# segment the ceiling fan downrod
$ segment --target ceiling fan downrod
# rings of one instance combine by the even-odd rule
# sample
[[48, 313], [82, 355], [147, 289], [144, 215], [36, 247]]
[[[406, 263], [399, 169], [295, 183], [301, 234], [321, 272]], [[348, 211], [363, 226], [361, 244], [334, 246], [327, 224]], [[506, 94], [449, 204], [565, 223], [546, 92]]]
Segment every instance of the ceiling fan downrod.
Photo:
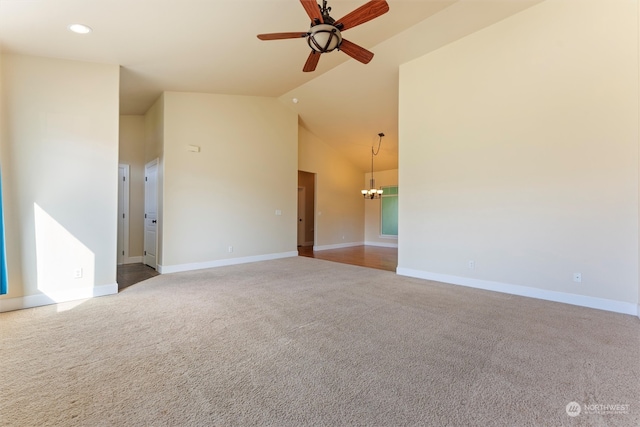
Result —
[[323, 4], [322, 6], [318, 5], [320, 9], [323, 20], [325, 24], [333, 25], [336, 21], [330, 16], [331, 8], [332, 7], [327, 6], [327, 0], [323, 0]]

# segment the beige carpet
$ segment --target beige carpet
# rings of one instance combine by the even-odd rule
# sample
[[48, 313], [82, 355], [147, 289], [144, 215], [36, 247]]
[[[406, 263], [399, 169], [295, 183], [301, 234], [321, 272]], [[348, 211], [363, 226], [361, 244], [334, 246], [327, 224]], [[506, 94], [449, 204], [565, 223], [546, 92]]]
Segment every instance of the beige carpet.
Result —
[[[635, 317], [402, 277], [388, 272], [301, 257], [159, 276], [131, 287], [117, 295], [92, 299], [78, 305], [51, 306], [0, 314], [0, 426], [249, 426], [253, 425], [484, 426], [640, 425], [640, 320]], [[580, 406], [581, 414], [570, 418], [565, 407], [575, 400]]]

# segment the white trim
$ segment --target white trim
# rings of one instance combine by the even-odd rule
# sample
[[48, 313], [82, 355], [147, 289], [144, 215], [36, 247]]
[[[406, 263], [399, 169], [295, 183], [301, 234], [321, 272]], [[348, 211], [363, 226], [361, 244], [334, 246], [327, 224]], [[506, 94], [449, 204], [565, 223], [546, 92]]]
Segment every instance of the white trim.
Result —
[[351, 242], [349, 243], [335, 244], [331, 245], [313, 246], [313, 250], [316, 251], [345, 248], [349, 247], [360, 246], [364, 245], [364, 242]]
[[576, 294], [572, 294], [498, 282], [449, 275], [398, 267], [395, 272], [400, 275], [435, 281], [504, 293], [563, 303], [573, 305], [632, 315], [639, 315], [640, 311], [640, 306], [636, 306], [636, 304], [613, 300]]
[[158, 273], [163, 274], [181, 272], [211, 268], [249, 263], [254, 262], [265, 261], [298, 256], [298, 250], [294, 251], [253, 256], [216, 260], [203, 262], [164, 266], [162, 265], [158, 265]]
[[[123, 171], [124, 183], [122, 187], [122, 199], [123, 203], [122, 208], [122, 213], [124, 214], [122, 236], [123, 234], [122, 249], [123, 253], [120, 252], [118, 247], [118, 254], [117, 259], [125, 264], [129, 254], [129, 234], [130, 220], [129, 216], [130, 212], [129, 202], [130, 182], [130, 166], [127, 164], [119, 164], [118, 169]], [[118, 225], [120, 223], [121, 218], [118, 218]], [[120, 181], [120, 172], [117, 179]], [[119, 189], [121, 183], [119, 181]], [[119, 217], [121, 212], [118, 212]], [[117, 196], [120, 198], [120, 194]]]
[[640, 302], [637, 307], [637, 316], [640, 320]]
[[[301, 246], [305, 245], [304, 241], [306, 236], [306, 187], [302, 186], [298, 186], [297, 190], [297, 244]], [[302, 234], [300, 229], [300, 228], [302, 228]]]
[[143, 256], [136, 256], [132, 257], [128, 257], [124, 260], [124, 264], [128, 264], [141, 263], [143, 262]]
[[136, 256], [132, 257], [128, 257], [124, 258], [123, 262], [119, 263], [118, 264], [118, 265], [122, 265], [138, 263], [142, 263], [143, 261], [143, 256]]
[[369, 241], [365, 241], [364, 244], [366, 246], [389, 247], [387, 248], [398, 248], [398, 243], [389, 243], [381, 242]]
[[[160, 227], [160, 182], [161, 171], [160, 170], [161, 165], [158, 156], [156, 158], [146, 163], [144, 169], [144, 214], [143, 218], [144, 223], [143, 232], [143, 259], [146, 264], [153, 268], [157, 269], [158, 263], [158, 250], [161, 230]], [[156, 167], [155, 172], [155, 206], [151, 206], [155, 209], [155, 218], [148, 218], [149, 210], [149, 202], [148, 193], [150, 186], [148, 183], [149, 171], [154, 166]], [[153, 265], [146, 260], [152, 258], [146, 254], [150, 250], [147, 246], [147, 219], [156, 219], [154, 250], [153, 255]]]
[[52, 293], [32, 295], [14, 298], [0, 299], [0, 312], [5, 312], [42, 306], [101, 296], [116, 294], [118, 293], [118, 283], [112, 283], [112, 284], [96, 286], [91, 288], [81, 288], [64, 290]]

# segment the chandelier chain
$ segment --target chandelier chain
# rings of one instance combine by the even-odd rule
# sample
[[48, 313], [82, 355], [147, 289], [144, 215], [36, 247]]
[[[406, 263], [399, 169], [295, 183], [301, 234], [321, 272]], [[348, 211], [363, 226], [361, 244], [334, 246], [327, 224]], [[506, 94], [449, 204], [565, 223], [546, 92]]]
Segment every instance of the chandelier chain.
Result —
[[385, 134], [382, 133], [378, 134], [379, 138], [379, 142], [377, 150], [375, 152], [373, 146], [372, 147], [372, 153], [374, 156], [378, 155], [379, 152], [381, 147], [381, 140], [384, 135]]
[[384, 134], [382, 132], [378, 134], [379, 140], [377, 151], [372, 144], [371, 151], [371, 167], [370, 184], [369, 188], [361, 191], [361, 193], [365, 199], [379, 199], [383, 193], [383, 189], [375, 189], [374, 168], [374, 157], [379, 154], [381, 147], [381, 141]]

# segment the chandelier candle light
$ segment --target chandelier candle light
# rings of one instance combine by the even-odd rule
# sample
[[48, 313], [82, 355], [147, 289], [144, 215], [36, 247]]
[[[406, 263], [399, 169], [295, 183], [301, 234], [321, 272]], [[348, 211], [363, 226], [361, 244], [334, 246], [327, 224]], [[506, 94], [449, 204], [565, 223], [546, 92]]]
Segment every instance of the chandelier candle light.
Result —
[[361, 190], [361, 193], [365, 199], [379, 199], [383, 193], [383, 189], [376, 189], [374, 176], [373, 175], [373, 162], [374, 156], [378, 155], [380, 150], [382, 137], [385, 137], [384, 133], [378, 133], [379, 139], [379, 144], [377, 150], [374, 150], [374, 147], [372, 145], [371, 152], [371, 171], [370, 186], [368, 190], [366, 189]]

